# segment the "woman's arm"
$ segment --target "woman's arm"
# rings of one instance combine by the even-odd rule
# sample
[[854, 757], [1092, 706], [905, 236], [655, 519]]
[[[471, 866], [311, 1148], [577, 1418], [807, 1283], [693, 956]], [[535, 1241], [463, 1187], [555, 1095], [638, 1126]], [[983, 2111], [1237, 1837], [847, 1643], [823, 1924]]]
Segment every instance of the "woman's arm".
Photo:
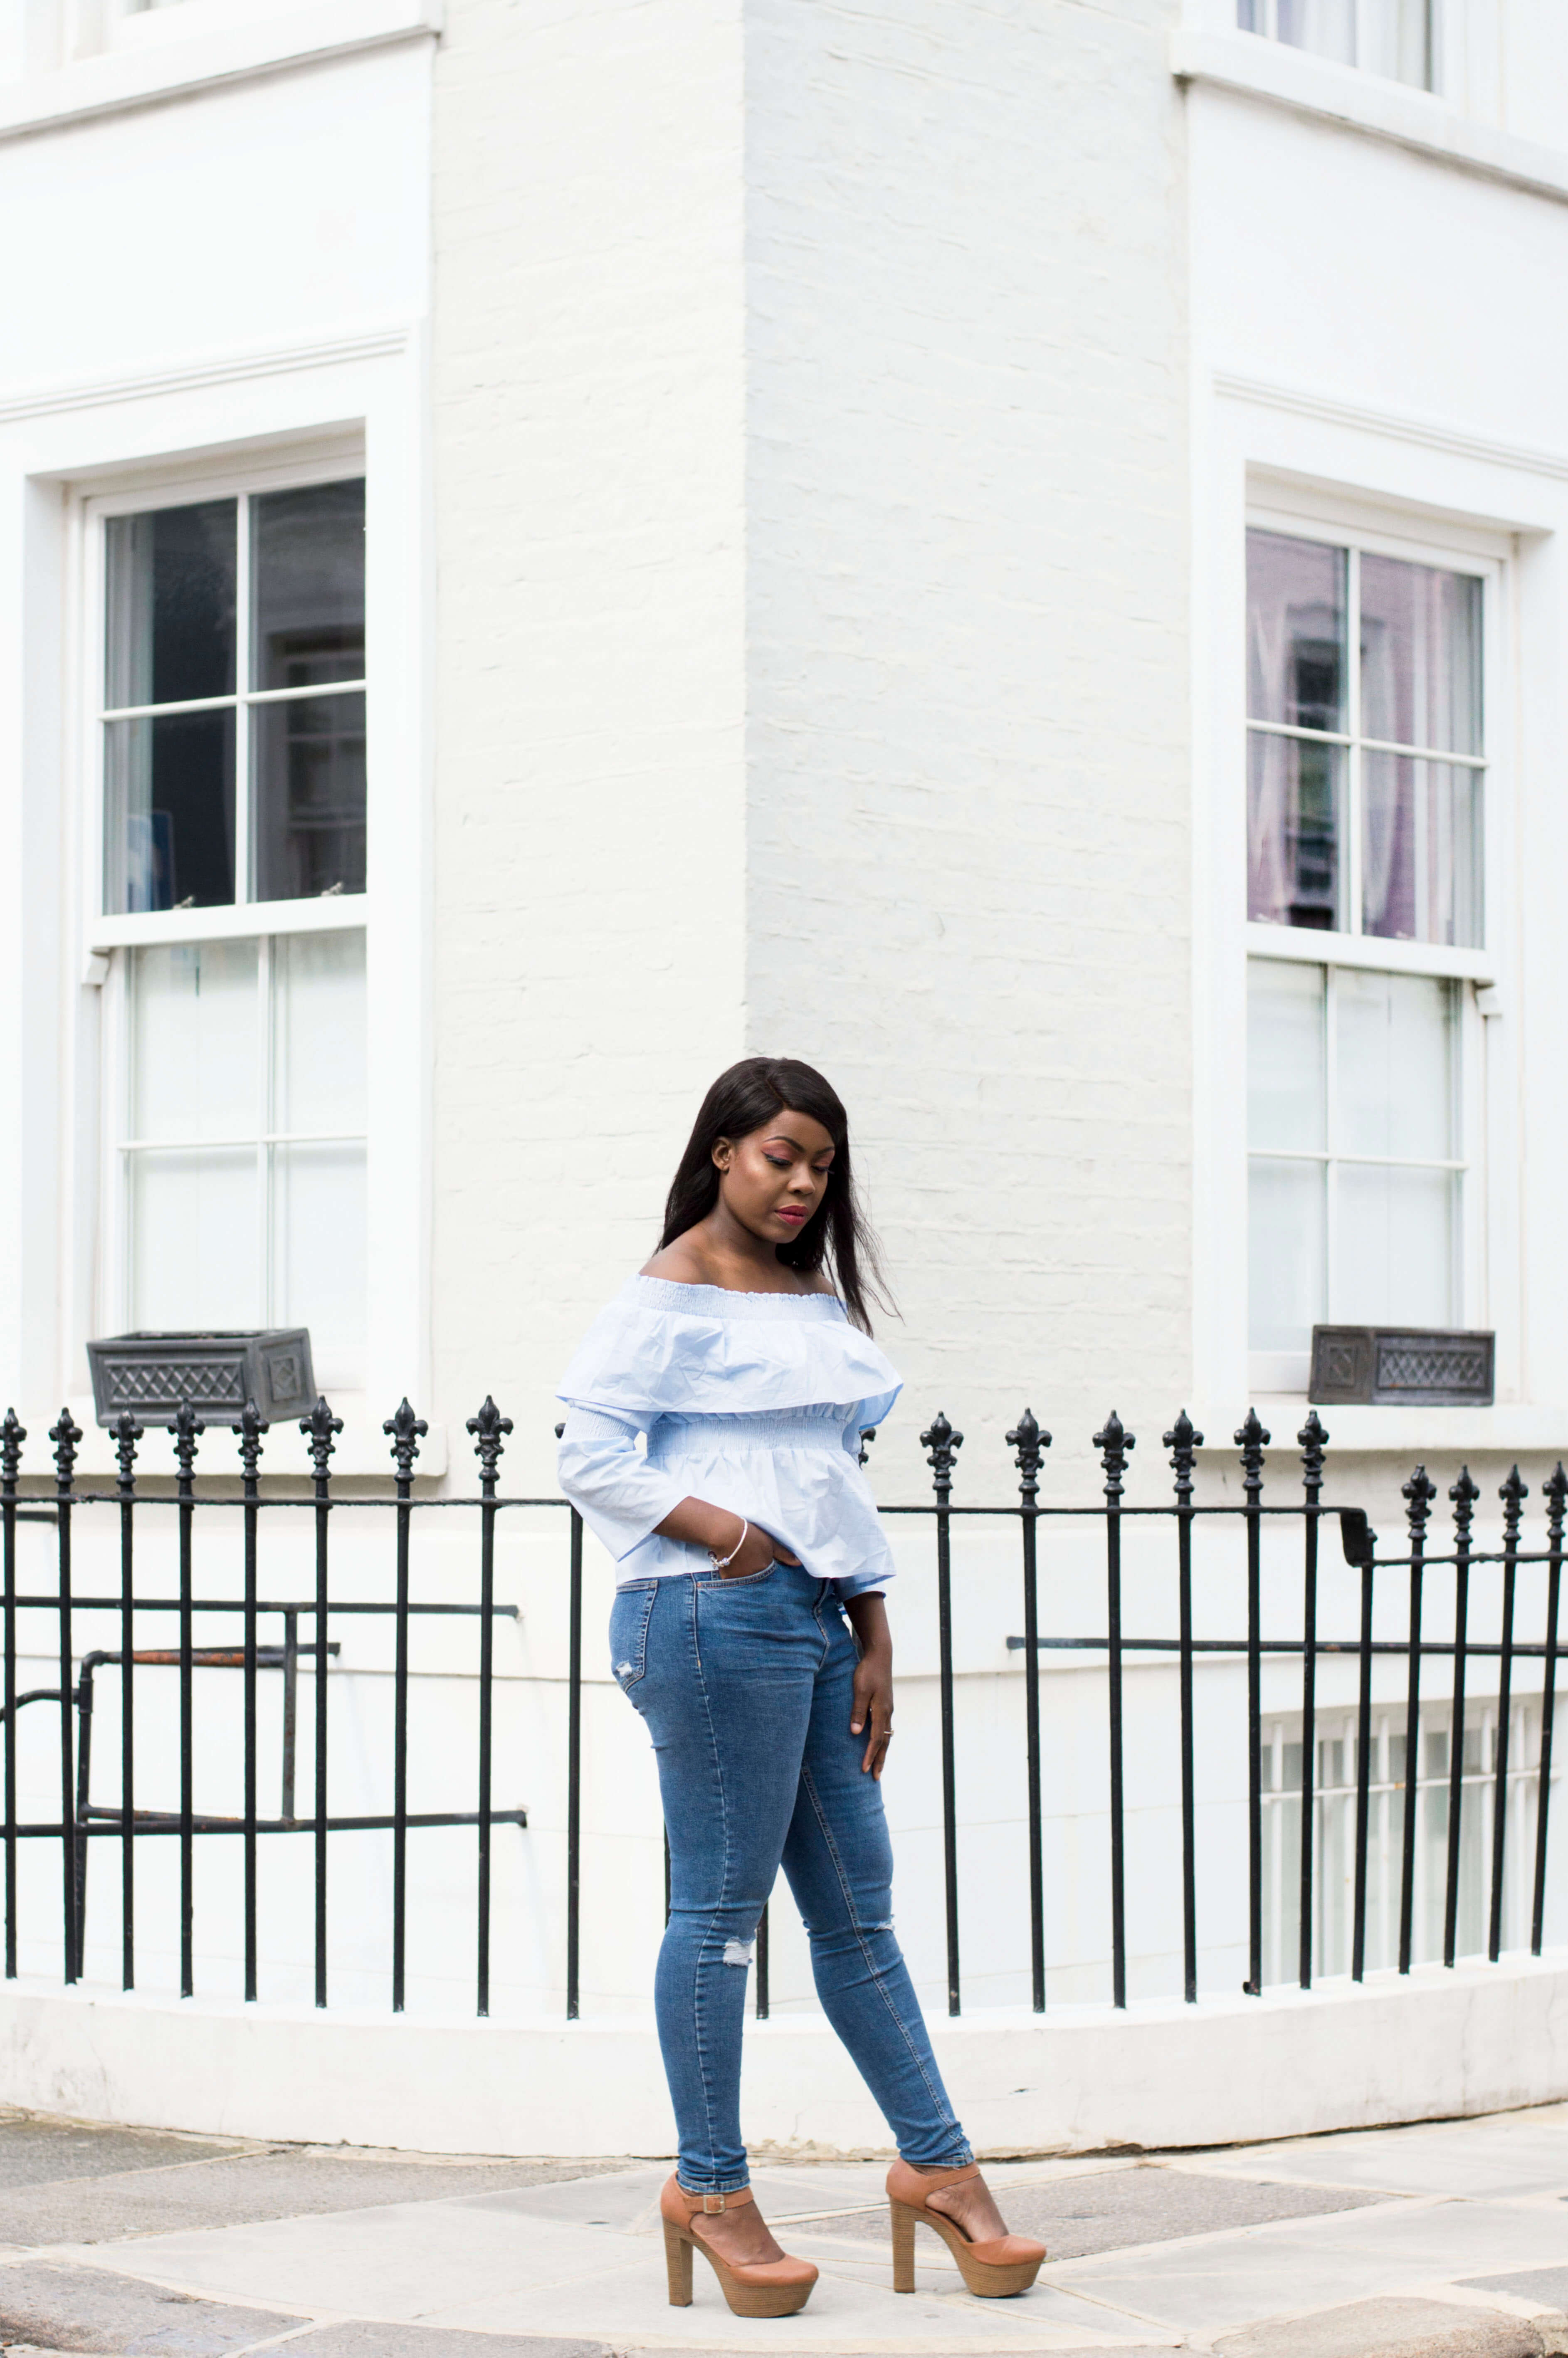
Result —
[[858, 1736], [869, 1725], [869, 1735], [861, 1769], [880, 1780], [892, 1728], [892, 1643], [882, 1593], [874, 1591], [851, 1596], [844, 1606], [861, 1651], [854, 1680], [850, 1732]]
[[[687, 1496], [654, 1527], [661, 1535], [706, 1548], [715, 1557], [723, 1558], [735, 1550], [741, 1534], [742, 1518], [733, 1510], [719, 1508]], [[741, 1577], [759, 1574], [775, 1560], [793, 1564], [799, 1559], [757, 1525], [751, 1525], [724, 1576]]]

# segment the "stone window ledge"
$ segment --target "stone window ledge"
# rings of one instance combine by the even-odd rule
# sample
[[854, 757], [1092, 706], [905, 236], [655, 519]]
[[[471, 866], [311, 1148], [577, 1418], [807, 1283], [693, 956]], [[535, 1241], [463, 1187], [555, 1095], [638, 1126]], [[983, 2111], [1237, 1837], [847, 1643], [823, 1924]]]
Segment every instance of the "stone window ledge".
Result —
[[1568, 200], [1568, 155], [1461, 115], [1439, 97], [1303, 53], [1286, 45], [1243, 32], [1184, 28], [1172, 36], [1171, 70], [1181, 82], [1231, 91], [1445, 161], [1460, 169], [1561, 200]]

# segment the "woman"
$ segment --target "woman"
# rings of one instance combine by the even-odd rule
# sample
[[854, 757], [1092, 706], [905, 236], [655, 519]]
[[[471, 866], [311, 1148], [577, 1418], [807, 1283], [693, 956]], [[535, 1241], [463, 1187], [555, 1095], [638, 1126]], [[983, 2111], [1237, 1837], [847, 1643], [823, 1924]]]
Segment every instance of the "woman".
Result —
[[662, 2196], [672, 2304], [690, 2302], [692, 2248], [702, 2251], [736, 2313], [786, 2316], [804, 2305], [818, 2271], [782, 2253], [752, 2199], [738, 2114], [742, 2019], [755, 1930], [781, 1863], [808, 1933], [817, 1995], [894, 2132], [900, 2156], [889, 2174], [896, 2289], [914, 2291], [914, 2222], [922, 2218], [950, 2244], [972, 2292], [1012, 2294], [1034, 2282], [1044, 2246], [1007, 2234], [947, 2099], [891, 1920], [892, 1857], [879, 1784], [892, 1731], [892, 1645], [883, 1595], [895, 1569], [859, 1464], [860, 1436], [892, 1410], [901, 1382], [870, 1336], [876, 1252], [855, 1201], [845, 1109], [821, 1075], [795, 1060], [752, 1057], [731, 1067], [709, 1089], [671, 1186], [659, 1250], [595, 1323], [564, 1379], [560, 1484], [619, 1566], [610, 1639], [614, 1676], [647, 1723], [657, 1756], [670, 1855], [670, 1911], [654, 1984], [659, 2037], [678, 2129], [677, 2169]]

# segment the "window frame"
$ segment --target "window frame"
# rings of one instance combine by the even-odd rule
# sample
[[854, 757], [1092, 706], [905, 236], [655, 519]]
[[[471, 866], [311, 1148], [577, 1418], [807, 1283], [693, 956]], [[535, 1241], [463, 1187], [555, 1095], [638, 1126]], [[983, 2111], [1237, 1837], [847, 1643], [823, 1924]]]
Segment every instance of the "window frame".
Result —
[[[326, 931], [364, 933], [368, 985], [373, 957], [373, 869], [368, 867], [365, 892], [290, 900], [241, 901], [202, 908], [108, 914], [103, 911], [105, 836], [104, 721], [108, 520], [117, 515], [365, 477], [367, 646], [373, 645], [370, 556], [373, 520], [364, 438], [333, 436], [306, 444], [185, 467], [152, 467], [111, 490], [89, 492], [80, 501], [81, 557], [77, 773], [79, 909], [91, 979], [101, 985], [96, 1098], [95, 1249], [90, 1294], [94, 1332], [124, 1331], [131, 1308], [129, 1110], [130, 1068], [129, 954], [136, 948], [244, 938], [270, 945], [285, 936]], [[373, 658], [367, 654], [364, 684], [367, 748], [376, 737]], [[241, 882], [240, 827], [245, 814], [236, 779], [236, 891]], [[254, 699], [238, 687], [247, 660], [232, 698], [201, 700], [232, 705], [242, 717]], [[271, 1011], [258, 972], [257, 1023], [270, 1024]], [[241, 564], [239, 629], [244, 630], [249, 590]], [[366, 1164], [373, 1150], [375, 1117], [373, 1103], [367, 1109]], [[367, 1099], [374, 1057], [367, 998]], [[299, 700], [300, 691], [262, 692], [259, 701]], [[367, 825], [374, 838], [376, 795], [367, 787]], [[342, 1385], [342, 1377], [325, 1362], [317, 1380]], [[264, 971], [272, 955], [267, 948], [257, 960]], [[332, 684], [351, 693], [358, 683]], [[374, 1325], [367, 1302], [367, 1332]]]
[[[1483, 770], [1481, 946], [1471, 948], [1252, 921], [1246, 914], [1245, 856], [1241, 862], [1241, 942], [1245, 962], [1262, 957], [1329, 968], [1343, 967], [1454, 980], [1460, 991], [1455, 1024], [1458, 1162], [1461, 1167], [1457, 1269], [1459, 1325], [1489, 1325], [1487, 1235], [1491, 1185], [1487, 1156], [1487, 1040], [1480, 993], [1495, 985], [1509, 917], [1506, 896], [1509, 753], [1506, 634], [1510, 554], [1497, 534], [1447, 520], [1399, 517], [1348, 491], [1339, 495], [1312, 487], [1253, 483], [1244, 503], [1238, 705], [1243, 840], [1247, 821], [1247, 740], [1252, 726], [1246, 684], [1245, 534], [1255, 529], [1474, 575], [1481, 580]], [[1302, 1396], [1306, 1390], [1307, 1355], [1251, 1350], [1249, 1287], [1243, 1282], [1244, 1348], [1249, 1385], [1257, 1394]], [[1359, 839], [1347, 846], [1346, 909], [1359, 921]], [[1358, 608], [1351, 606], [1349, 662], [1358, 671]], [[1347, 831], [1358, 839], [1359, 808], [1347, 787]], [[1251, 1150], [1245, 1108], [1240, 1126], [1243, 1165], [1249, 1173]], [[1325, 1247], [1329, 1303], [1333, 1299], [1332, 1229]], [[1348, 714], [1359, 725], [1358, 697]]]
[[[1322, 51], [1308, 49], [1283, 40], [1277, 29], [1280, 0], [1251, 0], [1264, 19], [1261, 27], [1243, 27], [1240, 23], [1240, 0], [1229, 0], [1228, 28], [1323, 63], [1335, 65], [1346, 71], [1369, 75], [1373, 80], [1435, 97], [1444, 95], [1444, 35], [1445, 0], [1427, 0], [1429, 81], [1422, 85], [1384, 74], [1361, 62], [1359, 53], [1354, 62], [1329, 58]], [[1375, 0], [1353, 0], [1356, 23], [1356, 45], [1358, 54], [1363, 47], [1364, 15]]]

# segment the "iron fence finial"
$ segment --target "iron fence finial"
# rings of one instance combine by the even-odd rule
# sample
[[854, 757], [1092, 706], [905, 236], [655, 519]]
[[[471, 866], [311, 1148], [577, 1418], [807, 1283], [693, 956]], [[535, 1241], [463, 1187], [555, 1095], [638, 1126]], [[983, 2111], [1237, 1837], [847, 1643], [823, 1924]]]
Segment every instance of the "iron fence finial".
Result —
[[1102, 1463], [1106, 1477], [1105, 1491], [1108, 1500], [1119, 1499], [1122, 1491], [1127, 1455], [1135, 1447], [1135, 1436], [1125, 1429], [1115, 1409], [1110, 1412], [1103, 1428], [1093, 1436], [1093, 1445], [1102, 1453]]
[[1407, 1519], [1412, 1539], [1422, 1536], [1430, 1515], [1431, 1506], [1438, 1495], [1436, 1485], [1428, 1476], [1424, 1465], [1416, 1465], [1411, 1477], [1401, 1487], [1401, 1494], [1407, 1501]]
[[192, 1476], [198, 1439], [206, 1430], [203, 1422], [198, 1418], [189, 1399], [183, 1399], [178, 1405], [175, 1419], [167, 1428], [175, 1440], [175, 1454], [180, 1479], [188, 1482]]
[[392, 1418], [383, 1422], [384, 1434], [393, 1437], [393, 1455], [399, 1484], [412, 1481], [414, 1462], [418, 1454], [417, 1439], [427, 1435], [427, 1422], [416, 1415], [406, 1395]]
[[136, 1445], [145, 1430], [128, 1409], [123, 1407], [114, 1424], [114, 1453], [118, 1467], [117, 1488], [122, 1498], [129, 1498], [134, 1490]]
[[21, 1460], [21, 1445], [27, 1439], [27, 1429], [21, 1425], [13, 1408], [8, 1408], [0, 1427], [0, 1476], [8, 1484], [13, 1483], [19, 1477]]
[[1258, 1418], [1255, 1407], [1249, 1407], [1247, 1418], [1234, 1434], [1234, 1440], [1241, 1454], [1243, 1475], [1243, 1487], [1250, 1504], [1256, 1506], [1261, 1489], [1265, 1451], [1271, 1442], [1271, 1434]]
[[1330, 1437], [1314, 1408], [1309, 1410], [1308, 1417], [1296, 1436], [1302, 1454], [1303, 1487], [1307, 1489], [1309, 1503], [1316, 1505], [1324, 1478], [1325, 1448]]
[[1173, 1426], [1162, 1435], [1162, 1446], [1172, 1453], [1170, 1461], [1176, 1478], [1175, 1487], [1180, 1503], [1184, 1505], [1190, 1502], [1193, 1490], [1195, 1452], [1204, 1444], [1204, 1435], [1195, 1428], [1184, 1407], [1179, 1413]]
[[231, 1429], [241, 1440], [240, 1455], [243, 1476], [248, 1481], [253, 1481], [257, 1477], [261, 1450], [261, 1437], [271, 1430], [268, 1423], [261, 1418], [257, 1404], [254, 1399], [247, 1399], [243, 1407], [241, 1421]]
[[478, 1413], [466, 1421], [466, 1430], [475, 1437], [475, 1450], [480, 1461], [481, 1487], [492, 1487], [497, 1477], [498, 1460], [503, 1450], [503, 1436], [510, 1434], [514, 1429], [513, 1420], [501, 1414], [492, 1396], [488, 1394]]
[[933, 1471], [934, 1484], [939, 1503], [945, 1504], [950, 1493], [957, 1453], [964, 1444], [962, 1432], [956, 1431], [944, 1412], [938, 1412], [931, 1426], [921, 1434], [920, 1440]]
[[1521, 1478], [1519, 1466], [1515, 1464], [1499, 1489], [1498, 1496], [1503, 1502], [1505, 1538], [1512, 1542], [1518, 1541], [1523, 1501], [1529, 1495], [1529, 1487]]
[[343, 1419], [333, 1414], [324, 1396], [319, 1395], [309, 1416], [299, 1421], [299, 1431], [309, 1439], [309, 1450], [315, 1478], [319, 1482], [328, 1479], [329, 1462], [334, 1449], [334, 1436], [343, 1430]]
[[1044, 1451], [1052, 1445], [1052, 1434], [1041, 1427], [1030, 1409], [1026, 1407], [1016, 1426], [1007, 1432], [1005, 1438], [1009, 1446], [1014, 1449], [1021, 1479], [1020, 1487], [1025, 1505], [1033, 1505], [1037, 1495]]
[[1467, 1466], [1462, 1466], [1458, 1477], [1448, 1492], [1454, 1508], [1454, 1523], [1457, 1531], [1465, 1538], [1468, 1537], [1476, 1506], [1481, 1496], [1479, 1487], [1471, 1477]]
[[64, 1495], [71, 1489], [78, 1444], [83, 1436], [81, 1428], [76, 1425], [68, 1407], [63, 1407], [58, 1422], [49, 1429], [49, 1439], [55, 1444], [54, 1458], [57, 1473], [57, 1488]]

